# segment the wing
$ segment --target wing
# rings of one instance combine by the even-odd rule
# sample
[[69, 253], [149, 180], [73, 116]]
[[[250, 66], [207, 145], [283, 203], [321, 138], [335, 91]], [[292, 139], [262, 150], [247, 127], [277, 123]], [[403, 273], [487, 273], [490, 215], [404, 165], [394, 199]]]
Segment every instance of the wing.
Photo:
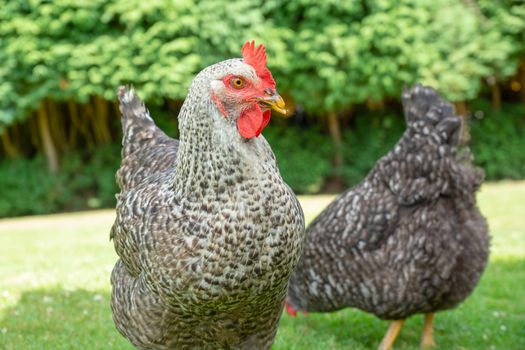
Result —
[[398, 206], [393, 195], [386, 187], [369, 176], [362, 183], [342, 194], [323, 211], [312, 223], [307, 230], [307, 247], [325, 245], [331, 246], [334, 255], [343, 256], [353, 249], [364, 250], [373, 250], [387, 237], [394, 231], [398, 216]]
[[123, 138], [122, 161], [116, 176], [121, 191], [117, 196], [117, 216], [110, 233], [110, 239], [113, 239], [117, 253], [130, 273], [135, 276], [140, 273], [139, 254], [139, 244], [142, 227], [145, 223], [144, 211], [151, 207], [151, 203], [161, 201], [166, 191], [159, 191], [159, 187], [167, 184], [174, 168], [177, 155], [179, 142], [169, 137], [155, 125], [143, 103], [133, 90], [121, 87], [118, 92], [122, 116]]

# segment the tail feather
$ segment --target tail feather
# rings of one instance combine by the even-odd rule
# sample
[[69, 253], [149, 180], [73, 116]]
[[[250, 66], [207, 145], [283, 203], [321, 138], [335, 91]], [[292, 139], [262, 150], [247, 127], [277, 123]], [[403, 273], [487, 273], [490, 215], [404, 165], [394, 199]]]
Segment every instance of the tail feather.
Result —
[[164, 134], [155, 124], [143, 102], [138, 96], [132, 87], [128, 87], [120, 86], [117, 93], [120, 104], [120, 110], [122, 114], [122, 119], [121, 117], [123, 135], [122, 144], [123, 145], [122, 154], [123, 158], [128, 155], [143, 147], [143, 143], [153, 138], [155, 134], [160, 133]]
[[178, 141], [169, 137], [162, 131], [155, 124], [144, 104], [135, 92], [133, 88], [127, 88], [123, 86], [119, 88], [117, 93], [120, 104], [120, 109], [122, 113], [122, 124], [123, 132], [122, 147], [122, 162], [116, 176], [117, 182], [122, 191], [129, 189], [140, 183], [146, 178], [156, 173], [165, 171], [174, 165], [178, 148]]
[[443, 99], [434, 89], [417, 84], [413, 87], [404, 91], [402, 97], [406, 121], [408, 126], [420, 130], [424, 128], [434, 129], [441, 141], [459, 152], [450, 153], [455, 157], [455, 164], [457, 164], [457, 169], [452, 177], [456, 188], [464, 193], [465, 198], [476, 191], [484, 180], [484, 171], [474, 165], [474, 158], [466, 142], [460, 142], [461, 129], [466, 120], [456, 115], [452, 104]]
[[462, 120], [455, 113], [453, 105], [442, 98], [434, 89], [418, 84], [409, 89], [405, 89], [402, 95], [403, 106], [406, 122], [408, 126], [426, 126], [435, 127], [444, 140], [448, 140], [448, 144], [454, 146], [458, 144], [460, 128]]

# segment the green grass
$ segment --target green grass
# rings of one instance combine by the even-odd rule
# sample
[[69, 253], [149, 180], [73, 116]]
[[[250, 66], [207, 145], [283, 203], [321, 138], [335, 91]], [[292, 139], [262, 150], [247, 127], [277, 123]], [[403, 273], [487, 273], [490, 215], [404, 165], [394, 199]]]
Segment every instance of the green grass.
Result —
[[[108, 240], [108, 234], [113, 218], [113, 211], [91, 212], [16, 219], [0, 220], [0, 349], [132, 349], [125, 339], [120, 336], [113, 326], [109, 304], [110, 287], [109, 275], [116, 258], [112, 244]], [[435, 326], [435, 337], [440, 349], [525, 349], [525, 182], [486, 184], [479, 195], [479, 203], [490, 224], [492, 239], [492, 249], [490, 262], [480, 284], [471, 297], [457, 309], [437, 314]], [[336, 313], [326, 314], [312, 314], [295, 318], [284, 315], [274, 346], [277, 350], [312, 349], [376, 349], [388, 324], [358, 310], [347, 309]], [[423, 318], [417, 315], [407, 322], [396, 344], [396, 349], [417, 349]], [[301, 197], [309, 221], [328, 203], [331, 197]]]

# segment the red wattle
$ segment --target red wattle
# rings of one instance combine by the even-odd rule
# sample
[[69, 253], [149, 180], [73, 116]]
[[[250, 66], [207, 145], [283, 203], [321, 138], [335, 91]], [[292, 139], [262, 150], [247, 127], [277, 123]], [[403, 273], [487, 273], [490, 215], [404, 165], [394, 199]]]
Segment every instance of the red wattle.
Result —
[[242, 112], [237, 121], [238, 129], [242, 137], [247, 138], [251, 138], [259, 136], [263, 129], [268, 123], [270, 118], [269, 111], [263, 113], [259, 105], [255, 103], [251, 108], [246, 110]]
[[293, 317], [295, 317], [297, 316], [297, 312], [286, 300], [285, 305], [285, 309], [287, 313], [288, 314]]
[[271, 111], [269, 110], [268, 110], [263, 113], [263, 122], [261, 126], [261, 129], [259, 133], [261, 133], [264, 128], [266, 127], [270, 120], [271, 115]]

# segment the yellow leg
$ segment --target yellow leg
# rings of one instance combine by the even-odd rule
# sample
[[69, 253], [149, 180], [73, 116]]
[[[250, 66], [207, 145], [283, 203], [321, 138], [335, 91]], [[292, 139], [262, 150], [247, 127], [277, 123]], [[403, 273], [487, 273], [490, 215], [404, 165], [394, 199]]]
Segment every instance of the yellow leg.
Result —
[[393, 321], [390, 325], [388, 330], [381, 342], [378, 348], [378, 350], [390, 350], [396, 339], [399, 334], [404, 322], [404, 320], [396, 320], [398, 321]]
[[436, 343], [434, 342], [433, 335], [433, 327], [434, 313], [427, 313], [429, 314], [425, 314], [425, 318], [423, 332], [421, 342], [421, 349], [426, 349], [431, 348], [436, 346]]

